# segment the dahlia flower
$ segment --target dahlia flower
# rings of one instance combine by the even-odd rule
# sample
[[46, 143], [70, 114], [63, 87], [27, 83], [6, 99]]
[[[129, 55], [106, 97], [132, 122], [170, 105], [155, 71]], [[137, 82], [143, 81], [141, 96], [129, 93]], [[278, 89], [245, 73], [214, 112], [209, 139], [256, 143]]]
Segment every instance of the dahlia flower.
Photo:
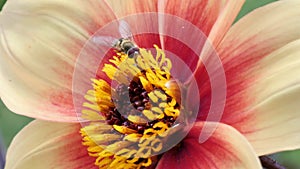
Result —
[[172, 0], [96, 0], [76, 1], [46, 0], [42, 1], [12, 0], [6, 3], [0, 15], [1, 33], [0, 64], [1, 98], [8, 108], [16, 113], [36, 118], [15, 137], [8, 150], [5, 169], [60, 168], [159, 168], [261, 168], [258, 156], [275, 153], [280, 151], [298, 149], [300, 145], [299, 139], [300, 121], [298, 98], [300, 93], [299, 83], [300, 25], [300, 2], [296, 0], [285, 0], [267, 5], [252, 12], [234, 24], [233, 23], [243, 4], [244, 0], [190, 0], [186, 1]]

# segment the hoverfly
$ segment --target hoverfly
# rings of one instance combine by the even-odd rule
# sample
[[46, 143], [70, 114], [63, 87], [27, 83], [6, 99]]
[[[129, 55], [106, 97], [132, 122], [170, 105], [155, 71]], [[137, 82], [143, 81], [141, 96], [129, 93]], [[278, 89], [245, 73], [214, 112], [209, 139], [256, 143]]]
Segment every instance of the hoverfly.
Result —
[[107, 36], [97, 36], [93, 38], [93, 40], [95, 43], [107, 46], [112, 47], [115, 49], [119, 52], [123, 52], [128, 55], [129, 58], [134, 58], [139, 52], [139, 48], [133, 40], [133, 36], [131, 32], [130, 27], [126, 21], [122, 20], [120, 21], [119, 22], [119, 32], [121, 36], [122, 37], [118, 39], [113, 37]]

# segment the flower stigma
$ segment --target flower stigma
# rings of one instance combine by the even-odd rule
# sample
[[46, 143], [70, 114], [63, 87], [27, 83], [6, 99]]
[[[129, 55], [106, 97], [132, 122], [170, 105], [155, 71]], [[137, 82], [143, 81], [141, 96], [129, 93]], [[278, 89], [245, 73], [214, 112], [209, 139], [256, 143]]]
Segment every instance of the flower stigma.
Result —
[[102, 70], [112, 82], [110, 83], [102, 79], [92, 79], [92, 83], [93, 89], [87, 91], [81, 117], [87, 121], [83, 126], [80, 131], [83, 138], [83, 145], [88, 147], [87, 149], [90, 156], [95, 157], [95, 165], [101, 168], [154, 168], [162, 153], [171, 148], [177, 144], [172, 142], [171, 136], [178, 134], [180, 130], [178, 126], [184, 125], [184, 120], [181, 116], [184, 110], [181, 100], [180, 84], [171, 76], [172, 62], [158, 46], [154, 45], [156, 53], [155, 58], [151, 51], [141, 48], [135, 57], [129, 57], [126, 53], [117, 51], [115, 56], [105, 65]]

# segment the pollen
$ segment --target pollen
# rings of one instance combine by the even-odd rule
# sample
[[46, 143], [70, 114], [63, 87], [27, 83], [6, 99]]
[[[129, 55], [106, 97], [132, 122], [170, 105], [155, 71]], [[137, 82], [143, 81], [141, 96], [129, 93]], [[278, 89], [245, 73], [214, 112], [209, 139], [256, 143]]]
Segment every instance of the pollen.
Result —
[[172, 64], [165, 54], [158, 46], [154, 45], [156, 52], [156, 57], [148, 50], [140, 48], [138, 54], [134, 58], [128, 57], [124, 52], [117, 52], [115, 56], [105, 65], [102, 70], [112, 82], [108, 82], [102, 79], [92, 79], [92, 89], [88, 90], [85, 96], [86, 100], [83, 105], [82, 116], [86, 121], [80, 131], [83, 138], [82, 144], [86, 146], [90, 156], [95, 157], [95, 165], [101, 168], [154, 168], [164, 148], [165, 141], [168, 136], [170, 129], [174, 124], [179, 116], [181, 107], [180, 102], [179, 85], [169, 85], [175, 82], [171, 75]]

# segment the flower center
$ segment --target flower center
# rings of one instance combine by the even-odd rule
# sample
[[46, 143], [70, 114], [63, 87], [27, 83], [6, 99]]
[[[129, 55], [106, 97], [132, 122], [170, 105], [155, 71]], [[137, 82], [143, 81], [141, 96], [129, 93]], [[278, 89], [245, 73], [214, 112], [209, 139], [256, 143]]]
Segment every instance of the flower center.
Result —
[[[116, 96], [111, 99], [115, 104], [117, 108], [110, 110], [106, 116], [107, 123], [111, 125], [121, 125], [134, 130], [139, 132], [137, 133], [143, 134], [146, 129], [154, 127], [152, 126], [160, 121], [167, 124], [169, 128], [174, 123], [175, 119], [178, 115], [172, 114], [165, 115], [163, 108], [166, 108], [167, 104], [171, 105], [172, 97], [168, 95], [161, 89], [155, 86], [151, 86], [150, 92], [147, 92], [140, 81], [139, 77], [135, 77], [130, 83], [128, 87], [124, 84], [119, 84], [116, 89]], [[177, 110], [180, 106], [176, 103], [173, 107]], [[146, 77], [146, 71], [142, 71], [142, 77]], [[118, 112], [121, 111], [122, 113]]]
[[180, 115], [182, 106], [180, 102], [180, 91], [179, 86], [169, 73], [172, 67], [171, 61], [167, 58], [162, 50], [155, 46], [156, 52], [156, 57], [154, 58], [151, 52], [141, 48], [136, 56], [132, 58], [121, 52], [117, 52], [117, 56], [115, 56], [111, 59], [109, 64], [105, 64], [103, 71], [112, 81], [110, 84], [102, 79], [92, 79], [93, 83], [93, 89], [88, 91], [85, 97], [86, 101], [83, 105], [82, 118], [87, 120], [80, 132], [83, 138], [83, 145], [88, 146], [88, 151], [90, 156], [96, 157], [95, 165], [99, 166], [99, 168], [150, 168], [154, 167], [160, 154], [164, 152], [165, 143], [168, 139], [168, 135], [175, 134], [171, 130], [174, 125], [179, 124], [178, 119]]

